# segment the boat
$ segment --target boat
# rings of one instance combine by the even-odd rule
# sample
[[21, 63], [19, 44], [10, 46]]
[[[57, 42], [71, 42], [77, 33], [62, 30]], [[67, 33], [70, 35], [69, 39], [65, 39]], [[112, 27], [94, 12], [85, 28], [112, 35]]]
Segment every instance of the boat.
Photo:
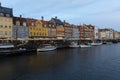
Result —
[[39, 47], [37, 48], [37, 52], [42, 52], [49, 51], [57, 49], [57, 47], [50, 44], [45, 44], [41, 47]]
[[5, 49], [14, 48], [14, 45], [10, 44], [0, 44], [0, 49]]
[[82, 44], [78, 45], [82, 48], [92, 47], [91, 46], [91, 45]]
[[94, 42], [90, 44], [93, 46], [98, 46], [103, 44], [101, 42], [97, 42], [97, 43]]
[[73, 42], [68, 46], [72, 48], [80, 47], [77, 42]]
[[15, 55], [27, 54], [27, 52], [35, 52], [37, 50], [32, 49], [28, 49], [24, 48], [20, 47], [22, 48], [18, 47], [20, 48], [14, 46], [13, 44], [0, 44], [0, 56], [4, 56]]

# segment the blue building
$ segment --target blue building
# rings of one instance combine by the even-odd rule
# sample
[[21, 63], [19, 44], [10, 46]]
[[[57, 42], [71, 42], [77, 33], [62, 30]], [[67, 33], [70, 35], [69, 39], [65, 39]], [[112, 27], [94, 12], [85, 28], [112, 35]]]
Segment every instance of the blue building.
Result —
[[26, 18], [22, 18], [22, 16], [18, 17], [13, 17], [13, 38], [16, 39], [23, 39], [28, 38], [29, 34], [29, 30], [27, 29], [29, 29], [27, 25], [27, 21]]

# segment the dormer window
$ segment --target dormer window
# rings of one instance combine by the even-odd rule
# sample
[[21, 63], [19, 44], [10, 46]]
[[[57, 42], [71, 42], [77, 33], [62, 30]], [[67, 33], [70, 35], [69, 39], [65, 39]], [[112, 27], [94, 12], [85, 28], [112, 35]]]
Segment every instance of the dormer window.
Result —
[[26, 22], [23, 22], [23, 26], [26, 26]]
[[16, 21], [16, 25], [20, 26], [20, 21]]
[[54, 27], [54, 25], [51, 26]]
[[6, 14], [6, 17], [10, 17], [10, 14]]
[[46, 24], [43, 26], [46, 27]]
[[32, 26], [34, 26], [34, 23], [31, 23]]
[[0, 16], [4, 16], [4, 14], [2, 13], [0, 13]]

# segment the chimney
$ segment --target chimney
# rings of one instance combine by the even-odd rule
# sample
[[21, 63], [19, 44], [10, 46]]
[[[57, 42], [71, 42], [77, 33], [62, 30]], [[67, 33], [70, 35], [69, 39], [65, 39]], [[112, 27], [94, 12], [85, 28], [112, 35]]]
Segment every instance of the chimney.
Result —
[[57, 16], [55, 16], [55, 19], [57, 19]]
[[64, 22], [65, 23], [66, 23], [65, 19]]
[[20, 15], [20, 18], [22, 18], [22, 15]]
[[45, 17], [41, 16], [42, 21], [45, 19], [43, 18]]
[[0, 3], [0, 8], [1, 6], [1, 1]]

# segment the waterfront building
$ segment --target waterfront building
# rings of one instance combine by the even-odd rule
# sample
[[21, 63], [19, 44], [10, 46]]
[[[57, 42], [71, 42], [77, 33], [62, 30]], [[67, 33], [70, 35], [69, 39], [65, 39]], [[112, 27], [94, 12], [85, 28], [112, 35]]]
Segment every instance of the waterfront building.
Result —
[[114, 30], [113, 35], [113, 39], [118, 40], [119, 38], [119, 32]]
[[49, 21], [45, 21], [43, 16], [41, 16], [41, 20], [40, 20], [42, 24], [41, 29], [43, 31], [40, 31], [41, 35], [41, 37], [46, 38], [47, 40], [48, 36], [49, 28], [48, 29], [49, 23]]
[[53, 24], [50, 20], [48, 23], [48, 38], [52, 39], [56, 39], [56, 26], [54, 24], [54, 22]]
[[48, 37], [48, 29], [46, 24], [44, 24], [44, 25], [42, 24], [46, 22], [42, 20], [32, 19], [27, 19], [28, 24], [29, 28], [29, 37], [32, 38], [44, 38]]
[[97, 40], [99, 39], [98, 30], [98, 28], [96, 27], [94, 27], [94, 39]]
[[83, 40], [94, 40], [94, 26], [90, 25], [83, 24], [83, 26], [82, 24], [79, 28], [80, 32], [80, 39]]
[[114, 30], [106, 28], [104, 29], [99, 29], [99, 39], [104, 40], [110, 40], [114, 39], [114, 32], [113, 34]]
[[13, 11], [12, 8], [2, 7], [1, 2], [0, 4], [0, 38], [3, 39], [11, 39], [12, 37], [12, 31], [13, 21], [13, 17], [12, 19], [13, 15]]
[[15, 39], [27, 39], [29, 35], [28, 34], [28, 30], [27, 19], [22, 17], [20, 14], [20, 17], [13, 17], [13, 36], [12, 34], [14, 40]]
[[53, 18], [50, 20], [53, 24], [54, 22], [54, 24], [56, 27], [56, 38], [59, 39], [64, 39], [64, 31], [63, 22], [59, 19], [56, 17], [54, 18]]
[[68, 23], [65, 21], [63, 22], [64, 26], [64, 36], [65, 34], [64, 38], [67, 39], [71, 39], [72, 37], [72, 26]]
[[35, 28], [35, 27], [37, 19], [29, 18], [27, 18], [28, 29], [29, 31], [28, 30], [29, 35], [28, 33], [29, 37], [30, 38], [34, 38], [35, 36], [35, 30], [34, 32]]
[[120, 39], [120, 31], [119, 33], [119, 41]]
[[79, 40], [79, 36], [80, 30], [79, 32], [79, 27], [75, 25], [72, 25], [72, 39], [77, 40]]

